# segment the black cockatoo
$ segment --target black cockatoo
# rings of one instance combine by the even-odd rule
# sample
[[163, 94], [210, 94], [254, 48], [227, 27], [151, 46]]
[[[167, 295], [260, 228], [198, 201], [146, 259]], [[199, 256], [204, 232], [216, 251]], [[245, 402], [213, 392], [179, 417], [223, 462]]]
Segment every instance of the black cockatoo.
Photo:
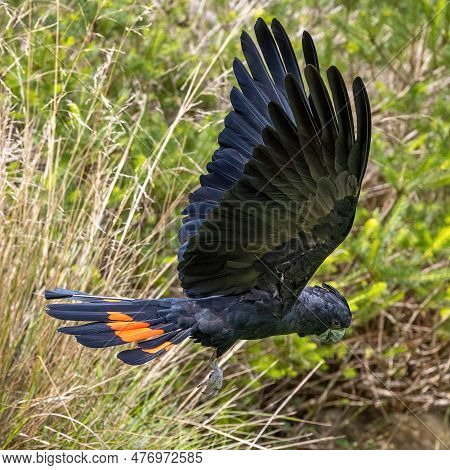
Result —
[[348, 304], [335, 288], [328, 285], [308, 287], [307, 283], [321, 264], [347, 236], [352, 227], [363, 178], [367, 167], [371, 134], [371, 117], [367, 92], [360, 77], [352, 82], [357, 128], [355, 132], [350, 101], [343, 78], [335, 66], [326, 70], [331, 96], [321, 76], [316, 50], [311, 36], [304, 31], [302, 41], [305, 66], [302, 76], [291, 42], [279, 21], [273, 20], [270, 28], [261, 18], [254, 25], [258, 47], [245, 31], [240, 38], [247, 67], [238, 59], [234, 59], [233, 68], [240, 89], [233, 88], [230, 96], [233, 109], [226, 117], [218, 141], [219, 145], [200, 180], [200, 187], [190, 194], [179, 236], [179, 277], [186, 297], [142, 300], [94, 296], [64, 289], [46, 291], [46, 299], [72, 299], [80, 302], [49, 304], [47, 313], [57, 319], [89, 322], [83, 325], [62, 327], [59, 332], [72, 335], [84, 346], [98, 348], [137, 343], [136, 348], [120, 351], [117, 357], [129, 365], [143, 364], [163, 354], [188, 337], [216, 351], [210, 363], [213, 369], [204, 391], [210, 396], [216, 395], [222, 384], [222, 373], [216, 360], [239, 339], [250, 340], [294, 333], [304, 336], [313, 335], [323, 342], [335, 342], [341, 339], [352, 318]]

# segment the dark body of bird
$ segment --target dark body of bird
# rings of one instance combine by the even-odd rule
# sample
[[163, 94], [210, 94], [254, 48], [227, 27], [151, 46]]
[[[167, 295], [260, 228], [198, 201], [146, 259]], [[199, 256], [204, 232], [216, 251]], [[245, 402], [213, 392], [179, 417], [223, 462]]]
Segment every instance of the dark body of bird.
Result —
[[[91, 296], [80, 292], [58, 289], [45, 292], [48, 299], [73, 298], [81, 303], [55, 303], [48, 306], [48, 313], [58, 319], [91, 322], [83, 325], [59, 328], [61, 332], [73, 335], [82, 345], [99, 348], [137, 342], [138, 348], [119, 352], [118, 357], [128, 364], [142, 364], [164, 353], [188, 337], [216, 350], [219, 357], [239, 339], [248, 340], [293, 333], [318, 336], [323, 342], [340, 340], [352, 320], [347, 301], [330, 285], [308, 287], [307, 283], [326, 258], [347, 236], [353, 224], [358, 199], [368, 160], [371, 128], [370, 109], [366, 90], [360, 78], [354, 79], [353, 90], [357, 121], [355, 133], [350, 101], [342, 76], [335, 67], [329, 67], [327, 74], [331, 97], [320, 74], [316, 51], [310, 34], [303, 33], [303, 53], [305, 58], [304, 81], [289, 38], [279, 22], [273, 19], [271, 31], [261, 18], [254, 27], [260, 51], [247, 33], [241, 35], [242, 48], [250, 71], [236, 58], [233, 67], [240, 89], [233, 88], [230, 96], [233, 109], [225, 119], [225, 128], [219, 136], [219, 146], [207, 167], [208, 173], [200, 177], [200, 187], [190, 195], [179, 237], [179, 278], [187, 298], [138, 300]], [[221, 371], [214, 365], [214, 372], [208, 384], [208, 394], [215, 394], [221, 384]]]

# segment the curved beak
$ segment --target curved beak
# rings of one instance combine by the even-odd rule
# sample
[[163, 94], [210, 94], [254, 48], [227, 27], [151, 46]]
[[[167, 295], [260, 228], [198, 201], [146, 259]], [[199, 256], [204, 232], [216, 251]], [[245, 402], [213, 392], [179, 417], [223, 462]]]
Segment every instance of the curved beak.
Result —
[[314, 335], [310, 337], [316, 342], [322, 344], [326, 344], [335, 343], [339, 341], [343, 338], [345, 333], [345, 329], [344, 328], [340, 329], [330, 329], [326, 331], [320, 335]]

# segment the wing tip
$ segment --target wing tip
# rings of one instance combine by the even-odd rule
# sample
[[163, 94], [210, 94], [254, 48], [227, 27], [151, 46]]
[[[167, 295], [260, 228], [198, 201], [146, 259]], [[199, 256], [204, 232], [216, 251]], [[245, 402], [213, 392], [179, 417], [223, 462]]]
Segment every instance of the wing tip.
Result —
[[244, 30], [241, 32], [240, 39], [243, 47], [244, 42], [246, 42], [251, 41], [249, 42], [253, 43], [253, 41], [251, 37], [247, 31]]
[[364, 82], [362, 78], [359, 75], [355, 77], [353, 81], [353, 87], [356, 88], [356, 87], [361, 88], [366, 88]]
[[306, 65], [304, 69], [305, 73], [305, 76], [308, 72], [310, 74], [312, 73], [316, 73], [320, 75], [320, 71], [319, 70], [314, 64], [310, 63], [306, 64]]
[[284, 30], [284, 28], [280, 21], [275, 17], [273, 19], [272, 17], [271, 26], [273, 27], [280, 28]]
[[304, 30], [302, 34], [302, 39], [303, 37], [306, 41], [310, 41], [313, 42], [313, 39], [310, 33], [306, 30]]
[[334, 64], [329, 67], [328, 66], [327, 72], [327, 76], [332, 75], [336, 76], [337, 75], [341, 75], [340, 70]]
[[315, 56], [317, 56], [316, 53], [315, 44], [312, 35], [306, 30], [305, 29], [302, 33], [302, 46], [304, 51], [305, 49], [309, 51], [314, 52]]
[[265, 20], [261, 17], [258, 17], [255, 23], [254, 27], [255, 33], [257, 29], [263, 28], [267, 28], [267, 24]]

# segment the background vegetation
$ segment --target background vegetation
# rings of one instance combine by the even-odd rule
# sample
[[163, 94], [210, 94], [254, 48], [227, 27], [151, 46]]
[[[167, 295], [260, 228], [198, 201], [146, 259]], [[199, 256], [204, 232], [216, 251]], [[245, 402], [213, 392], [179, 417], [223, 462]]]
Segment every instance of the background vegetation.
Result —
[[[393, 448], [443, 448], [449, 444], [449, 301], [450, 184], [448, 75], [449, 49], [449, 8], [444, 0], [350, 0], [210, 1], [74, 0], [60, 1], [20, 0], [0, 3], [0, 312], [0, 316], [0, 443], [5, 448]], [[181, 210], [211, 154], [229, 106], [228, 94], [234, 81], [230, 69], [233, 56], [240, 56], [239, 31], [250, 31], [257, 16], [282, 19], [298, 49], [303, 28], [315, 37], [323, 68], [336, 63], [348, 82], [358, 73], [366, 80], [373, 109], [373, 140], [370, 164], [352, 236], [327, 260], [315, 281], [331, 280], [348, 296], [354, 313], [354, 324], [342, 344], [319, 348], [309, 341], [291, 337], [238, 344], [225, 359], [226, 386], [218, 398], [205, 402], [196, 386], [205, 375], [208, 352], [187, 343], [150, 365], [133, 369], [118, 362], [112, 350], [90, 351], [55, 333], [56, 322], [44, 315], [43, 287], [66, 286], [91, 292], [143, 297], [181, 295], [176, 272], [176, 237]]]

